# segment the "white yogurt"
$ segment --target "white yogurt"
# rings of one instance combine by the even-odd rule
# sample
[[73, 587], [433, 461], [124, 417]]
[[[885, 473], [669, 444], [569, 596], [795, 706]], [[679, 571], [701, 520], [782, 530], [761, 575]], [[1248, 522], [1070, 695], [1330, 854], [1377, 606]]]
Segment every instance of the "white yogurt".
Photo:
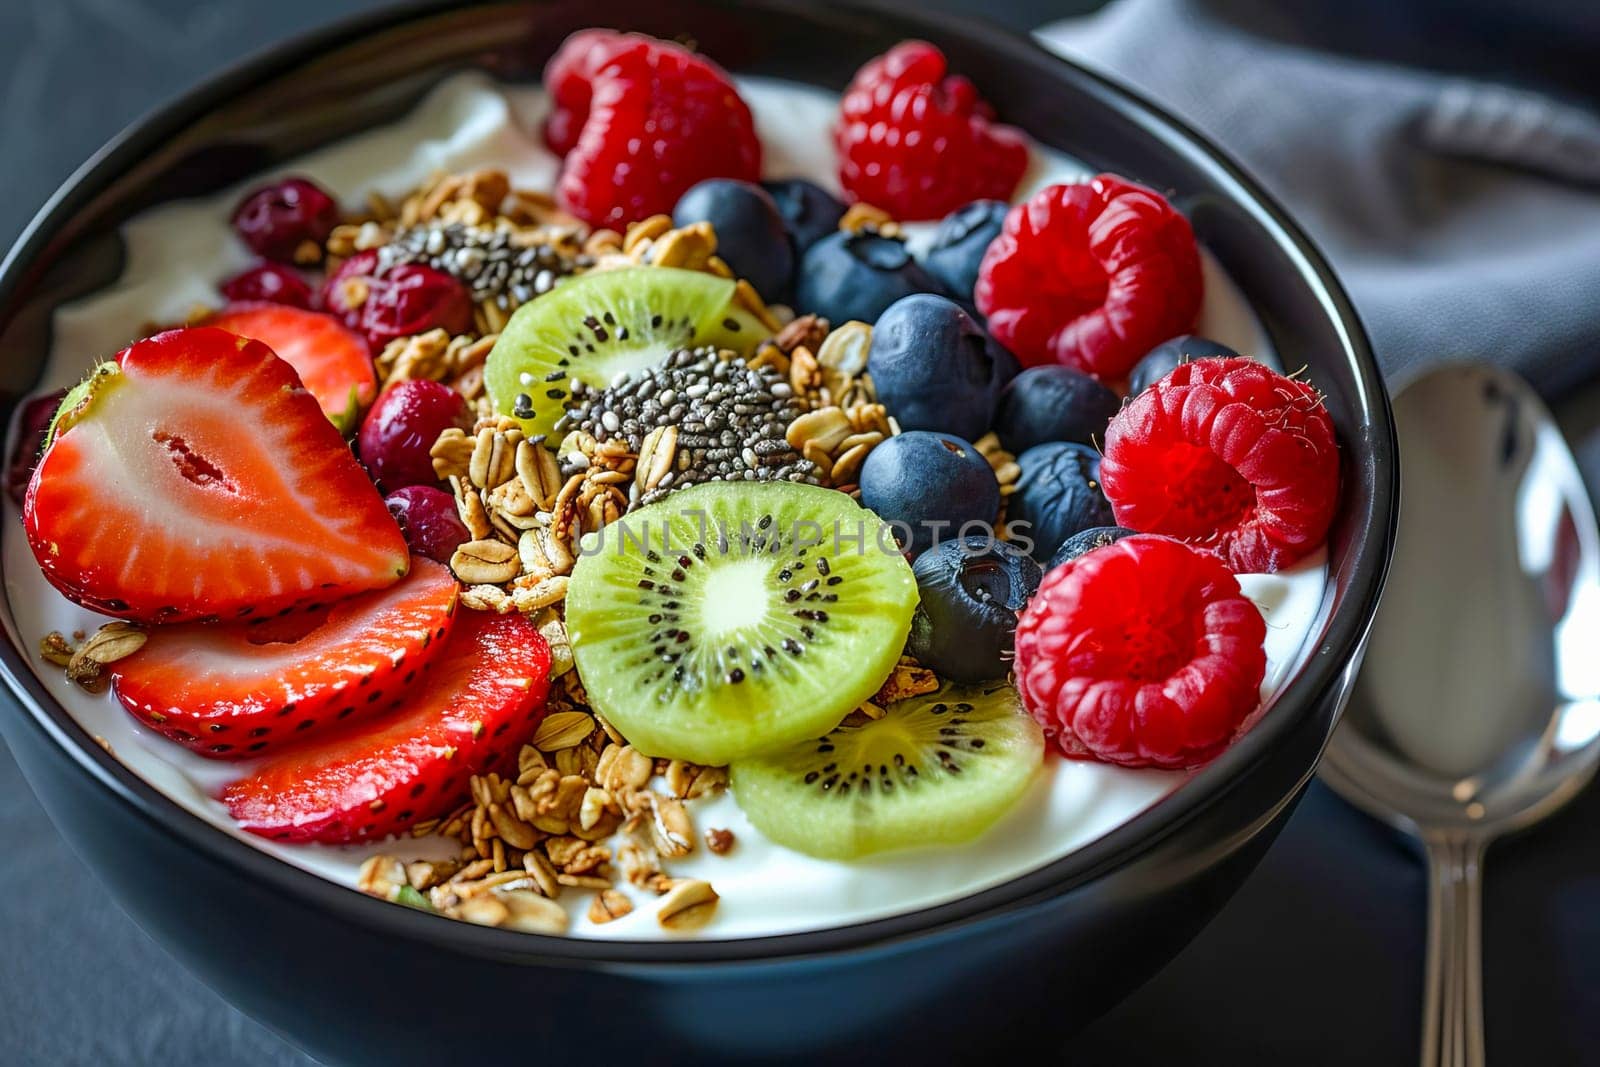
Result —
[[[765, 840], [727, 795], [691, 803], [698, 828], [730, 828], [738, 843], [726, 857], [704, 850], [670, 865], [671, 874], [710, 880], [723, 897], [714, 922], [697, 936], [720, 938], [773, 935], [870, 920], [948, 901], [998, 884], [1071, 853], [1149, 808], [1186, 781], [1186, 773], [1133, 770], [1050, 757], [1023, 801], [980, 840], [963, 846], [922, 849], [849, 863], [811, 859]], [[500, 86], [480, 74], [463, 74], [446, 81], [404, 120], [307, 155], [282, 171], [310, 175], [348, 203], [360, 203], [373, 190], [397, 199], [434, 171], [496, 166], [508, 170], [519, 187], [550, 188], [558, 167], [537, 133], [547, 102], [538, 88]], [[40, 391], [66, 386], [135, 338], [142, 322], [180, 321], [198, 304], [216, 303], [215, 283], [252, 261], [227, 224], [242, 187], [206, 199], [174, 204], [146, 213], [124, 227], [128, 259], [123, 277], [107, 290], [56, 311], [53, 348]], [[39, 677], [85, 730], [106, 740], [122, 762], [196, 816], [263, 851], [341, 884], [353, 885], [362, 859], [383, 847], [283, 846], [238, 831], [213, 795], [249, 765], [206, 761], [141, 726], [109, 696], [95, 696], [67, 683], [61, 670], [40, 663]], [[754, 110], [771, 177], [804, 176], [836, 190], [829, 132], [837, 100], [807, 86], [743, 79], [740, 89]], [[1321, 622], [1326, 565], [1320, 554], [1283, 574], [1241, 576], [1244, 591], [1260, 606], [1267, 621], [1265, 700], [1270, 700], [1307, 655], [1306, 638]], [[9, 597], [21, 646], [32, 650], [47, 631], [91, 631], [105, 620], [67, 601], [45, 582], [27, 546], [15, 508], [8, 500], [2, 542]], [[1214, 259], [1205, 257], [1206, 296], [1199, 332], [1276, 364], [1259, 322]], [[585, 918], [587, 893], [568, 892], [576, 936], [634, 939], [665, 938], [648, 900], [623, 919], [598, 927]], [[1065, 156], [1039, 151], [1019, 194], [1087, 174], [1087, 168]], [[387, 847], [406, 856], [448, 848], [445, 843], [404, 841]]]

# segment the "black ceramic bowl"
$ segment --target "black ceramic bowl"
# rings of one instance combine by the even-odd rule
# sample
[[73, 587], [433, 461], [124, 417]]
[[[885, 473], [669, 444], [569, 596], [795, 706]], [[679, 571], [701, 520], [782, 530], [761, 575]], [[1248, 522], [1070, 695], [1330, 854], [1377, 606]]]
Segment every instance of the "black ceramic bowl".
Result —
[[117, 224], [155, 203], [214, 191], [316, 146], [402, 113], [444, 75], [473, 66], [508, 80], [534, 80], [566, 33], [596, 22], [692, 40], [726, 67], [841, 89], [862, 62], [907, 36], [936, 42], [1013, 124], [1091, 163], [1174, 191], [1201, 236], [1246, 294], [1278, 349], [1309, 365], [1340, 431], [1346, 467], [1343, 506], [1331, 537], [1331, 612], [1312, 654], [1256, 729], [1177, 792], [1090, 846], [1000, 887], [917, 913], [817, 932], [748, 940], [628, 943], [560, 939], [475, 927], [374, 900], [269, 857], [185, 812], [98, 747], [33, 676], [32, 635], [18, 635], [7, 604], [0, 663], [19, 704], [0, 716], [6, 740], [58, 827], [145, 929], [229, 999], [329, 1062], [437, 1062], [516, 1049], [536, 1058], [591, 1056], [595, 1043], [669, 1062], [745, 1061], [835, 1054], [899, 1060], [1050, 1040], [1094, 1016], [1169, 959], [1214, 913], [1265, 851], [1307, 784], [1354, 674], [1383, 579], [1396, 514], [1395, 445], [1387, 402], [1359, 323], [1324, 262], [1282, 212], [1233, 163], [1180, 124], [1120, 88], [1000, 31], [943, 17], [934, 21], [864, 6], [694, 0], [616, 0], [606, 5], [561, 1], [419, 6], [350, 22], [277, 49], [214, 80], [123, 134], [73, 177], [41, 213], [0, 270], [0, 382], [7, 410], [35, 384], [48, 348], [52, 308], [112, 281], [122, 266]]

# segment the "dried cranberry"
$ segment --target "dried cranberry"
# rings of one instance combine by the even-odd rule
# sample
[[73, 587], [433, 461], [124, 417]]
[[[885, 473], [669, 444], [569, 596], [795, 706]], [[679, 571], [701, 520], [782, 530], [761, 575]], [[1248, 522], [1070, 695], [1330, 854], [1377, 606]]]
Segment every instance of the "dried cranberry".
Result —
[[415, 553], [446, 564], [460, 545], [471, 538], [469, 532], [459, 518], [454, 498], [451, 494], [430, 486], [414, 485], [397, 490], [385, 497], [385, 504], [398, 523], [411, 550]]
[[451, 275], [427, 266], [412, 264], [399, 265], [380, 274], [376, 250], [368, 250], [350, 258], [327, 280], [322, 295], [324, 308], [366, 337], [375, 354], [391, 340], [442, 328], [453, 335], [467, 331], [472, 326], [472, 302], [466, 288]]
[[288, 178], [256, 190], [245, 197], [234, 213], [232, 223], [239, 235], [256, 253], [269, 260], [288, 263], [294, 261], [296, 251], [307, 241], [320, 245], [339, 222], [339, 208], [332, 196], [310, 180], [302, 178]]
[[293, 269], [269, 262], [246, 270], [224, 281], [219, 287], [220, 291], [231, 303], [252, 302], [264, 302], [285, 305], [308, 310], [312, 308], [314, 295], [309, 285]]
[[464, 423], [466, 411], [465, 399], [449, 387], [429, 380], [404, 380], [383, 391], [361, 425], [358, 442], [361, 457], [373, 478], [387, 491], [413, 485], [437, 485], [438, 479], [433, 470], [430, 451], [442, 431]]
[[45, 437], [55, 414], [68, 392], [63, 389], [28, 400], [24, 405], [20, 414], [16, 446], [6, 473], [6, 489], [14, 501], [21, 505], [33, 472], [39, 461]]

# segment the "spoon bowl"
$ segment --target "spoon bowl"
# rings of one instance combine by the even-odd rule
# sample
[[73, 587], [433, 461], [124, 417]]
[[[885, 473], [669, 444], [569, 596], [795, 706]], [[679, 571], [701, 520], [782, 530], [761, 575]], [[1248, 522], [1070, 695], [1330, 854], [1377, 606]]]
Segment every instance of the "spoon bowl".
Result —
[[1403, 491], [1391, 577], [1349, 705], [1321, 766], [1322, 778], [1350, 802], [1421, 841], [1430, 858], [1429, 961], [1422, 1064], [1482, 1064], [1479, 869], [1489, 841], [1542, 820], [1575, 796], [1594, 775], [1600, 751], [1600, 544], [1592, 505], [1570, 450], [1548, 411], [1525, 382], [1491, 365], [1450, 364], [1409, 382], [1394, 398]]

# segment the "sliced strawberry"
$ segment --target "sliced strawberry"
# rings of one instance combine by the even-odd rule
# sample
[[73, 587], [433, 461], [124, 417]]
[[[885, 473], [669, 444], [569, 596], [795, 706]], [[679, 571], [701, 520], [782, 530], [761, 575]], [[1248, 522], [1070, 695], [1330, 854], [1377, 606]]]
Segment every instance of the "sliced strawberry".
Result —
[[306, 388], [315, 396], [325, 413], [343, 429], [354, 428], [361, 412], [374, 400], [377, 384], [373, 363], [366, 342], [331, 315], [277, 303], [253, 302], [233, 304], [203, 322], [239, 335], [261, 341], [295, 369]]
[[455, 621], [458, 585], [446, 568], [425, 558], [414, 558], [410, 575], [386, 589], [341, 602], [325, 612], [252, 623], [159, 627], [138, 652], [114, 664], [116, 696], [138, 719], [175, 741], [207, 757], [230, 759], [254, 756], [342, 720], [355, 721], [394, 707], [440, 652]]
[[281, 841], [343, 843], [378, 839], [448, 812], [467, 797], [469, 776], [490, 770], [528, 741], [543, 717], [549, 684], [550, 651], [534, 624], [519, 615], [498, 616], [467, 611], [458, 622], [438, 662], [394, 714], [374, 724], [348, 724], [331, 736], [291, 749], [225, 789], [221, 797], [233, 817], [249, 832]]
[[291, 368], [264, 344], [211, 327], [169, 331], [137, 343], [100, 367], [67, 397], [24, 501], [24, 523], [29, 542], [47, 579], [68, 597], [97, 611], [137, 621], [169, 622], [257, 617], [313, 602], [324, 603], [391, 584], [408, 570], [409, 556], [402, 533], [346, 444]]

